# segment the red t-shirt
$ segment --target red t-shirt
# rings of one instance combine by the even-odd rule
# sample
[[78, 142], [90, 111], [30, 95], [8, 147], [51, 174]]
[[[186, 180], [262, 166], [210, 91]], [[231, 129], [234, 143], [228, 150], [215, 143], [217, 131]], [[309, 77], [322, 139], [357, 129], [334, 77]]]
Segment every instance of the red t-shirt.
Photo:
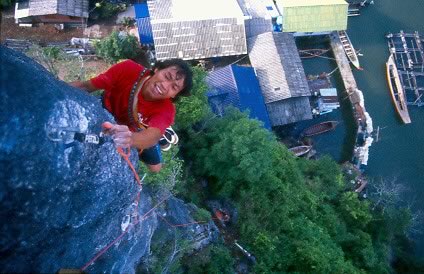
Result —
[[[136, 130], [130, 122], [128, 114], [129, 95], [140, 74], [144, 67], [131, 60], [127, 60], [112, 66], [105, 72], [90, 80], [96, 88], [105, 90], [104, 97], [104, 105], [112, 114], [118, 123], [126, 125], [133, 131]], [[176, 110], [174, 105], [170, 99], [155, 101], [145, 101], [140, 92], [138, 98], [138, 110], [139, 122], [147, 126], [158, 128], [163, 134], [166, 128], [173, 124]], [[148, 77], [149, 73], [147, 70], [144, 77]]]

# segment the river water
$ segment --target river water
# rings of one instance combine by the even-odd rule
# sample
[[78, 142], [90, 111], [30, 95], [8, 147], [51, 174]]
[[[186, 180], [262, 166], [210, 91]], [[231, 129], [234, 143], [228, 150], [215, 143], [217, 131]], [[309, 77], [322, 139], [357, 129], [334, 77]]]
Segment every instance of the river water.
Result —
[[[363, 56], [359, 58], [364, 71], [353, 71], [359, 88], [364, 92], [365, 105], [372, 118], [375, 130], [379, 125], [381, 129], [378, 142], [374, 143], [370, 149], [370, 155], [366, 173], [371, 178], [375, 180], [385, 179], [390, 180], [394, 178], [408, 189], [403, 198], [410, 201], [415, 200], [414, 210], [420, 210], [424, 212], [424, 107], [409, 106], [412, 123], [408, 125], [402, 124], [395, 111], [389, 93], [385, 75], [385, 66], [389, 53], [385, 34], [389, 32], [397, 33], [401, 30], [408, 32], [418, 31], [424, 38], [424, 0], [374, 0], [375, 4], [361, 10], [361, 16], [349, 17], [348, 24], [348, 33], [356, 49], [360, 49]], [[417, 251], [421, 258], [424, 254], [424, 234], [420, 234], [416, 240]]]
[[[385, 36], [388, 32], [397, 33], [401, 30], [407, 33], [417, 31], [424, 37], [424, 0], [374, 0], [375, 4], [361, 10], [361, 16], [349, 17], [347, 31], [354, 46], [363, 56], [359, 57], [363, 71], [352, 69], [359, 89], [363, 91], [366, 109], [373, 119], [374, 129], [381, 128], [379, 132], [379, 141], [374, 143], [370, 148], [368, 165], [365, 169], [365, 174], [369, 177], [371, 182], [383, 179], [390, 180], [395, 179], [407, 189], [403, 194], [403, 200], [408, 201], [416, 200], [412, 210], [424, 212], [424, 107], [409, 106], [412, 123], [404, 126], [394, 110], [386, 80], [385, 63], [389, 56], [389, 52]], [[336, 120], [340, 123], [334, 132], [315, 137], [313, 141], [315, 149], [321, 154], [328, 154], [340, 162], [351, 160], [355, 134], [351, 110], [344, 94], [339, 97], [342, 108], [317, 119], [299, 123], [300, 130], [306, 126], [327, 120]], [[306, 74], [317, 74], [331, 71], [338, 66], [334, 60], [321, 58], [302, 59]], [[329, 44], [317, 38], [297, 39], [297, 43], [300, 48], [314, 48], [318, 47], [329, 48]], [[414, 235], [418, 256], [424, 257], [424, 227], [421, 235]], [[345, 88], [337, 71], [330, 78], [333, 85], [340, 91]]]

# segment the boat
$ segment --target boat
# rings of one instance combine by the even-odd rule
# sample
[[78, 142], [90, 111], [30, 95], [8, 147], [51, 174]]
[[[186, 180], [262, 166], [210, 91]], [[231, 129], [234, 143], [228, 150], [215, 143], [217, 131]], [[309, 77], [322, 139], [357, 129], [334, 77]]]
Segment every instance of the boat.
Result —
[[401, 119], [403, 123], [407, 124], [411, 122], [406, 102], [405, 95], [397, 69], [393, 54], [391, 54], [386, 64], [386, 72], [387, 80], [389, 87], [391, 95], [395, 108]]
[[326, 122], [319, 123], [307, 128], [302, 132], [302, 136], [308, 137], [324, 133], [331, 130], [335, 129], [338, 123], [337, 121], [324, 121]]
[[306, 154], [311, 150], [312, 146], [302, 145], [301, 146], [297, 146], [295, 147], [289, 148], [289, 152], [290, 150], [294, 155], [298, 157], [302, 156]]
[[361, 66], [360, 66], [358, 57], [356, 52], [346, 32], [347, 31], [338, 31], [338, 35], [341, 42], [344, 50], [347, 56], [350, 61], [358, 70], [362, 70]]

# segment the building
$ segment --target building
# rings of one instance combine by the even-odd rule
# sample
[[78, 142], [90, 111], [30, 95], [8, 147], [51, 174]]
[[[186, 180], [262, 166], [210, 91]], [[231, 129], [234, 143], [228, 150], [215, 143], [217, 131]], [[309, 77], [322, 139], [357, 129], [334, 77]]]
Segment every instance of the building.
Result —
[[233, 106], [243, 111], [248, 110], [250, 118], [259, 120], [263, 122], [265, 128], [271, 129], [271, 125], [265, 104], [255, 72], [253, 68], [249, 67], [234, 65], [230, 65], [208, 73], [206, 80], [209, 87], [209, 90], [207, 94], [209, 103], [214, 113], [221, 116], [224, 114], [226, 106]]
[[347, 30], [348, 3], [343, 0], [276, 0], [276, 5], [282, 16], [282, 31], [285, 32], [310, 33], [318, 32], [324, 34], [338, 30]]
[[81, 24], [84, 19], [88, 18], [89, 14], [89, 0], [77, 0], [79, 1], [71, 0], [27, 0], [23, 1], [18, 1], [15, 6], [15, 19], [16, 23], [23, 24], [43, 23], [66, 24]]
[[255, 68], [272, 126], [279, 126], [313, 118], [309, 99], [311, 95], [304, 70], [296, 46], [293, 35], [289, 33], [273, 32], [268, 32], [248, 39], [248, 53], [252, 66]]
[[274, 27], [276, 26], [275, 22], [280, 15], [273, 1], [271, 0], [238, 0], [240, 6], [243, 12], [245, 18], [245, 22], [246, 36], [248, 38], [267, 32], [271, 32], [275, 30]]
[[156, 59], [161, 60], [172, 58], [179, 58], [187, 60], [199, 59], [235, 55], [246, 54], [247, 50], [244, 20], [244, 16], [236, 0], [148, 0], [147, 4], [149, 11], [155, 49]]

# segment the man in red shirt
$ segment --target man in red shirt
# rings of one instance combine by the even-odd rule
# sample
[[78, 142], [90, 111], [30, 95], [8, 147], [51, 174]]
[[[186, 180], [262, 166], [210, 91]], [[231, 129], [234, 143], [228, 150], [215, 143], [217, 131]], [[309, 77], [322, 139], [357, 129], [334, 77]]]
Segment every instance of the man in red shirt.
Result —
[[76, 81], [69, 84], [73, 86], [91, 92], [100, 89], [104, 89], [103, 102], [104, 106], [114, 117], [117, 124], [106, 122], [102, 125], [106, 132], [111, 134], [116, 146], [125, 148], [136, 147], [140, 152], [140, 158], [152, 172], [158, 172], [161, 168], [161, 156], [158, 143], [167, 128], [174, 123], [176, 110], [173, 101], [179, 96], [189, 96], [192, 85], [192, 73], [187, 63], [179, 59], [171, 59], [156, 64], [153, 70], [149, 70], [131, 60], [127, 60], [114, 65], [105, 72], [87, 81]]

